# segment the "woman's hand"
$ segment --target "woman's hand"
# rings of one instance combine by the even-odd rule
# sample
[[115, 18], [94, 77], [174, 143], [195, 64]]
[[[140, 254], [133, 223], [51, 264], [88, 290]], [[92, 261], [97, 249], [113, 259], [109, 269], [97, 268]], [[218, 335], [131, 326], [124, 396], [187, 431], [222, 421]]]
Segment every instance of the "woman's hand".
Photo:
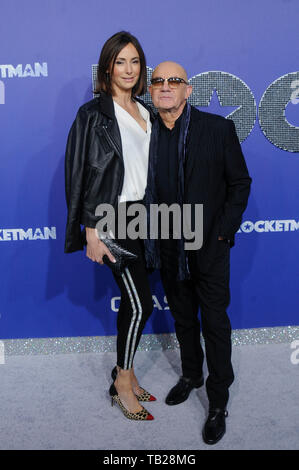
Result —
[[106, 246], [97, 236], [95, 228], [90, 228], [86, 227], [86, 237], [87, 243], [86, 256], [93, 261], [98, 263], [102, 265], [104, 264], [103, 260], [103, 256], [107, 254], [107, 256], [111, 262], [116, 262], [113, 256], [109, 250]]

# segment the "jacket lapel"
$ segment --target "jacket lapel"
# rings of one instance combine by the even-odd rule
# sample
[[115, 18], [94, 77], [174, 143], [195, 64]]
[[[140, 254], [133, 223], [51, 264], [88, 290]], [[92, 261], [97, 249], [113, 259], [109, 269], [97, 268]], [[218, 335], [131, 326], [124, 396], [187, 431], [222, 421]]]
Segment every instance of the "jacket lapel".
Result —
[[112, 96], [105, 93], [101, 91], [100, 98], [100, 110], [108, 119], [106, 124], [102, 124], [103, 130], [109, 142], [113, 147], [120, 158], [122, 158], [122, 150], [121, 137], [118, 124], [115, 115], [114, 107], [113, 103]]

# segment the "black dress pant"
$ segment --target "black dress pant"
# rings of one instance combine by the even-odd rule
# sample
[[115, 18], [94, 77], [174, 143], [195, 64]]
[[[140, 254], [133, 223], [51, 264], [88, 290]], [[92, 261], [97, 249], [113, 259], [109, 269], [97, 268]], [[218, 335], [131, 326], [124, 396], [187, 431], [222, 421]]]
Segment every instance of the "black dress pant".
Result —
[[[139, 239], [134, 240], [129, 238], [123, 239], [118, 239], [116, 235], [117, 243], [132, 253], [136, 254], [138, 258], [134, 260], [128, 265], [120, 276], [113, 274], [116, 282], [120, 290], [121, 296], [120, 304], [117, 319], [117, 365], [121, 368], [126, 370], [132, 368], [133, 364], [133, 360], [146, 322], [153, 310], [153, 303], [145, 261], [143, 240]], [[130, 215], [127, 219], [127, 225], [135, 217]], [[126, 202], [127, 207], [133, 202]], [[139, 203], [142, 201], [133, 201]]]
[[168, 272], [161, 270], [161, 278], [170, 309], [175, 321], [175, 329], [180, 347], [183, 376], [197, 379], [201, 377], [204, 357], [204, 353], [201, 345], [200, 338], [201, 325], [198, 316], [198, 311], [200, 307], [202, 330], [205, 344], [206, 358], [209, 375], [206, 381], [206, 388], [210, 407], [225, 408], [229, 397], [228, 389], [234, 380], [234, 376], [231, 361], [231, 326], [229, 318], [226, 312], [230, 299], [229, 281], [230, 261], [230, 248], [228, 242], [219, 240], [217, 246], [217, 252], [208, 272], [202, 273], [195, 260], [195, 252], [189, 251], [188, 255], [191, 280], [178, 281]]

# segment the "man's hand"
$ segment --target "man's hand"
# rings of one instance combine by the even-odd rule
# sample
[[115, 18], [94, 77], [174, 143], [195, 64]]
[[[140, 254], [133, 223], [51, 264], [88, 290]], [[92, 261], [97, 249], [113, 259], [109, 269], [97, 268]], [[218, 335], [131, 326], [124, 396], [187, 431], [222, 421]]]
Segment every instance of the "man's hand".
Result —
[[104, 264], [103, 260], [103, 256], [107, 254], [107, 256], [111, 262], [116, 262], [113, 256], [109, 250], [106, 246], [98, 237], [96, 233], [96, 229], [86, 227], [86, 237], [87, 243], [86, 256], [93, 261], [98, 263], [102, 265]]
[[220, 236], [218, 236], [218, 241], [225, 241], [229, 244], [230, 244], [230, 240], [224, 237]]

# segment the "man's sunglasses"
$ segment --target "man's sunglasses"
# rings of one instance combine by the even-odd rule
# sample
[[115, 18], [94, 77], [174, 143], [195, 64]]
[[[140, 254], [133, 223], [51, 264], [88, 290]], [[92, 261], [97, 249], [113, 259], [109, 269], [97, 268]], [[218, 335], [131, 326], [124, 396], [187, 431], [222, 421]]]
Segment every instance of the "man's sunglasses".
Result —
[[151, 80], [151, 84], [153, 88], [162, 88], [163, 85], [165, 80], [168, 82], [168, 85], [170, 89], [174, 89], [178, 88], [181, 83], [188, 84], [184, 79], [177, 77], [171, 77], [167, 79], [161, 78], [162, 77], [158, 77], [156, 78], [152, 78]]

